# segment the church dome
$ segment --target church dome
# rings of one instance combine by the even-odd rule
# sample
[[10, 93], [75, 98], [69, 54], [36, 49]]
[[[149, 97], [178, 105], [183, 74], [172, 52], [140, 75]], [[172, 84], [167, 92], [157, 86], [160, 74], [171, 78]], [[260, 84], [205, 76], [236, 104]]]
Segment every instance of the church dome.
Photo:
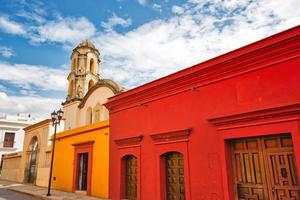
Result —
[[83, 40], [76, 48], [84, 47], [88, 47], [91, 48], [96, 49], [95, 45], [89, 40], [87, 39]]

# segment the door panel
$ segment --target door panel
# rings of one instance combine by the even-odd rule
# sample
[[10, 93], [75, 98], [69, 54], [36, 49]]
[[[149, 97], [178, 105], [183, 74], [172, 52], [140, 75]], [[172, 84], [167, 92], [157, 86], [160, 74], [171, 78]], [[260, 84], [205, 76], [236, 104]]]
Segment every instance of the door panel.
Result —
[[264, 144], [265, 150], [266, 160], [268, 167], [268, 172], [269, 172], [268, 176], [270, 180], [270, 188], [272, 195], [275, 200], [300, 200], [300, 185], [297, 178], [298, 178], [293, 147], [292, 138], [288, 135], [283, 135], [275, 137], [264, 138]]
[[181, 153], [173, 152], [172, 153], [168, 153], [165, 157], [166, 161], [166, 182], [167, 200], [184, 200], [185, 198], [184, 174], [184, 165], [183, 156]]
[[234, 177], [235, 193], [235, 199], [244, 200], [263, 200], [267, 199], [274, 200], [300, 200], [300, 187], [293, 148], [292, 138], [288, 133], [280, 135], [256, 138], [248, 138], [235, 140], [231, 141], [232, 156]]
[[236, 199], [245, 200], [267, 200], [268, 198], [267, 185], [265, 176], [265, 172], [263, 160], [263, 155], [260, 149], [260, 141], [257, 139], [244, 139], [242, 140], [235, 140], [232, 144], [233, 159], [234, 179], [235, 189], [236, 189], [235, 193], [237, 194]]
[[125, 161], [126, 163], [126, 175], [125, 179], [126, 189], [126, 199], [131, 200], [136, 200], [137, 198], [137, 158], [133, 156], [128, 156]]

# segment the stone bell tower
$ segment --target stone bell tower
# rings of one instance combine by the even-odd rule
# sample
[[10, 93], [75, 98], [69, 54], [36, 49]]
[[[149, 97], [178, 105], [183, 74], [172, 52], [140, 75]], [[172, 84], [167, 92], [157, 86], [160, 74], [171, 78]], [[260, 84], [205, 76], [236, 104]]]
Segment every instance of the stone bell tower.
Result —
[[68, 79], [69, 85], [68, 94], [64, 103], [62, 103], [64, 111], [65, 125], [65, 130], [73, 128], [78, 126], [79, 122], [79, 110], [78, 106], [82, 101], [84, 97], [91, 87], [99, 81], [100, 81], [99, 72], [99, 67], [100, 61], [99, 57], [100, 55], [99, 51], [95, 48], [94, 44], [88, 40], [84, 40], [77, 46], [73, 50], [70, 58], [71, 62], [70, 72], [67, 79]]
[[99, 80], [99, 65], [100, 61], [99, 57], [100, 55], [99, 51], [95, 48], [94, 44], [88, 40], [83, 40], [78, 46], [73, 49], [71, 56], [71, 70], [68, 77], [69, 85], [68, 93], [67, 98], [65, 104], [72, 101], [81, 100], [92, 86]]

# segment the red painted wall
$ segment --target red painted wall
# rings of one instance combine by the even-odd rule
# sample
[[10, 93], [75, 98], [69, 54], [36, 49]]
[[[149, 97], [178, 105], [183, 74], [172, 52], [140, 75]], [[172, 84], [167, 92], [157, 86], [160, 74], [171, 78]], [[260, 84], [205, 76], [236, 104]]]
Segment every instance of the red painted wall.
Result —
[[111, 98], [106, 105], [110, 111], [110, 188], [109, 195], [112, 200], [121, 199], [122, 182], [121, 177], [121, 160], [125, 155], [132, 154], [138, 158], [138, 199], [148, 200], [161, 199], [163, 188], [161, 184], [160, 169], [161, 162], [160, 155], [172, 151], [182, 152], [184, 158], [186, 199], [233, 199], [231, 163], [226, 139], [244, 137], [274, 134], [288, 132], [292, 134], [298, 170], [300, 173], [300, 136], [299, 132], [300, 100], [300, 26], [294, 28], [234, 51], [163, 78]]

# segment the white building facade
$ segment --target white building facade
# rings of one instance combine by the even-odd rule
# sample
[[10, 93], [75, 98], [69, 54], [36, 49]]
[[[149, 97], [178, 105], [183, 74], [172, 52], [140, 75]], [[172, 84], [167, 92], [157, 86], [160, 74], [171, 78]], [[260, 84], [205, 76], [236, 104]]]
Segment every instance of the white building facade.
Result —
[[39, 121], [33, 118], [28, 114], [19, 114], [15, 116], [3, 114], [4, 113], [0, 113], [0, 162], [2, 162], [2, 155], [22, 151], [23, 147], [24, 137], [24, 132], [23, 128], [38, 122]]

